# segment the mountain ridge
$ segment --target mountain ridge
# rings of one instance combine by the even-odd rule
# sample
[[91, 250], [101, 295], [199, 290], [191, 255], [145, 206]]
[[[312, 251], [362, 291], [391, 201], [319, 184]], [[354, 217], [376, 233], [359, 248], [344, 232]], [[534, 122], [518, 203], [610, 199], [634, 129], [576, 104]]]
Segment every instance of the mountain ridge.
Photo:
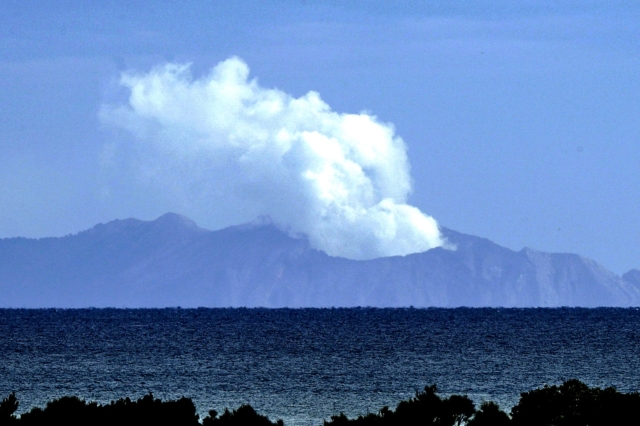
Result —
[[443, 235], [456, 249], [437, 248], [421, 253], [359, 261], [330, 256], [312, 248], [306, 238], [279, 228], [266, 216], [252, 222], [215, 231], [206, 230], [184, 216], [168, 213], [153, 221], [130, 219], [112, 221], [66, 237], [39, 239], [10, 238], [0, 240], [0, 307], [127, 307], [206, 306], [321, 307], [342, 306], [419, 307], [494, 306], [517, 307], [566, 306], [640, 306], [640, 271], [633, 270], [620, 277], [593, 261], [574, 254], [540, 252], [526, 247], [517, 252], [498, 245], [485, 238], [468, 235], [446, 228], [441, 228]]

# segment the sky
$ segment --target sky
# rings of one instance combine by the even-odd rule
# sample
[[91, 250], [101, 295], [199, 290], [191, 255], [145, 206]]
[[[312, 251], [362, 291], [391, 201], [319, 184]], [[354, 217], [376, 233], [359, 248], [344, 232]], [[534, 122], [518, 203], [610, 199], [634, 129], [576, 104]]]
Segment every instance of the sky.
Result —
[[[573, 252], [592, 258], [618, 274], [640, 266], [640, 77], [640, 4], [635, 2], [453, 1], [332, 1], [140, 2], [4, 1], [0, 3], [0, 238], [63, 236], [118, 218], [153, 219], [168, 211], [184, 214], [206, 228], [216, 229], [250, 220], [254, 214], [273, 214], [295, 231], [312, 233], [322, 249], [356, 239], [352, 258], [405, 253], [404, 243], [387, 252], [376, 227], [398, 210], [402, 220], [423, 233], [419, 239], [409, 232], [405, 240], [426, 248], [440, 244], [429, 229], [431, 218], [441, 226], [486, 238], [517, 251], [524, 247], [551, 252]], [[303, 190], [285, 185], [268, 160], [289, 164], [259, 151], [264, 167], [243, 168], [244, 154], [229, 148], [222, 164], [210, 150], [184, 160], [187, 152], [197, 138], [190, 123], [159, 109], [152, 114], [132, 102], [133, 82], [143, 84], [168, 66], [189, 67], [176, 81], [189, 90], [215, 80], [214, 69], [231, 60], [247, 69], [248, 77], [241, 81], [260, 100], [263, 93], [280, 96], [286, 106], [315, 92], [322, 112], [337, 124], [329, 129], [312, 127], [350, 154], [321, 163], [341, 176], [336, 184], [348, 194], [342, 210], [361, 212], [362, 238], [349, 234], [343, 213], [333, 215], [326, 228], [315, 227], [316, 212], [327, 210], [320, 186]], [[387, 135], [371, 165], [352, 152], [367, 142], [350, 142], [338, 136], [342, 123], [354, 117], [362, 117], [370, 128]], [[369, 254], [361, 251], [372, 242], [367, 233], [375, 232], [382, 248]], [[216, 133], [216, 140], [247, 128], [243, 121], [227, 133]], [[314, 157], [301, 155], [294, 164], [317, 164]], [[193, 98], [184, 97], [178, 112], [197, 104]], [[250, 125], [256, 132], [272, 121], [265, 118]], [[293, 113], [278, 118], [298, 129]], [[345, 173], [355, 164], [362, 175]], [[364, 178], [356, 192], [351, 183]], [[247, 170], [262, 170], [251, 178]], [[269, 142], [278, 135], [266, 132]], [[344, 237], [337, 241], [332, 229]]]

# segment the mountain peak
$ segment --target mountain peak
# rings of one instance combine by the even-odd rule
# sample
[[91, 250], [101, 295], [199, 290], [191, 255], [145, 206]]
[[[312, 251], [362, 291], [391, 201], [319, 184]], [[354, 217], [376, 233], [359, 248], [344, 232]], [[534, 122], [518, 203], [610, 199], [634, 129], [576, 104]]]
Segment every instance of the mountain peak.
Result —
[[182, 215], [175, 213], [169, 212], [162, 215], [156, 219], [152, 221], [153, 224], [158, 225], [164, 227], [179, 227], [193, 229], [197, 229], [204, 230], [201, 228], [192, 220]]
[[133, 218], [121, 219], [117, 219], [104, 223], [98, 224], [88, 230], [79, 232], [77, 235], [82, 236], [92, 236], [99, 235], [104, 237], [114, 235], [124, 235], [129, 233], [142, 234], [146, 233], [150, 231], [164, 233], [168, 232], [173, 233], [177, 232], [181, 234], [186, 232], [190, 234], [194, 233], [205, 232], [206, 230], [200, 227], [192, 220], [184, 216], [174, 213], [166, 213], [154, 220], [150, 221], [146, 221]]

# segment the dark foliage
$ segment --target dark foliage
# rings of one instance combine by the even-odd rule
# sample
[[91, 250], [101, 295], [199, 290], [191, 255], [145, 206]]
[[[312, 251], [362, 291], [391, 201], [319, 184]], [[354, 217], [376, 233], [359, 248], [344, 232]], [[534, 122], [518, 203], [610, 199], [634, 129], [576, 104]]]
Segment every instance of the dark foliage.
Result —
[[464, 424], [471, 426], [578, 426], [640, 425], [640, 393], [621, 393], [613, 388], [591, 388], [577, 380], [569, 380], [558, 386], [546, 386], [522, 394], [519, 403], [511, 410], [511, 418], [493, 402], [484, 402], [477, 412], [470, 400], [465, 396], [454, 395], [446, 399], [441, 399], [435, 392], [435, 386], [427, 387], [410, 400], [400, 402], [394, 412], [385, 406], [378, 414], [370, 414], [353, 419], [349, 419], [343, 414], [332, 416], [330, 421], [325, 421], [325, 426], [363, 426], [420, 425], [457, 426]]
[[521, 399], [511, 412], [514, 425], [521, 426], [593, 426], [616, 425], [635, 425], [640, 424], [640, 393], [623, 394], [612, 388], [591, 388], [577, 380], [569, 380], [558, 386], [547, 386], [521, 394]]
[[483, 402], [479, 410], [475, 414], [468, 424], [470, 426], [507, 426], [511, 424], [511, 419], [505, 412], [500, 410], [498, 405], [493, 402]]
[[[106, 405], [100, 405], [94, 402], [87, 402], [76, 397], [64, 397], [48, 402], [44, 408], [34, 408], [17, 418], [13, 415], [19, 405], [14, 393], [0, 403], [0, 426], [8, 425], [15, 426], [49, 426], [58, 424], [68, 426], [164, 426], [200, 426], [199, 417], [196, 413], [196, 409], [191, 399], [181, 398], [177, 400], [163, 401], [156, 399], [150, 393], [134, 402], [128, 398], [116, 400]], [[202, 424], [209, 426], [283, 426], [283, 422], [272, 423], [266, 416], [259, 415], [250, 405], [243, 405], [236, 410], [230, 411], [226, 409], [222, 415], [218, 417], [216, 410], [211, 410], [208, 416], [203, 419]]]
[[256, 426], [283, 426], [282, 420], [278, 420], [277, 423], [273, 423], [265, 416], [259, 414], [249, 405], [241, 405], [237, 410], [229, 411], [227, 408], [220, 417], [217, 416], [217, 412], [214, 410], [209, 411], [209, 416], [205, 417], [202, 422], [203, 426], [243, 426], [247, 425]]
[[71, 426], [78, 425], [116, 425], [121, 426], [136, 425], [168, 425], [195, 426], [200, 425], [193, 402], [187, 398], [183, 398], [173, 401], [163, 401], [156, 399], [150, 393], [136, 401], [132, 401], [128, 398], [118, 400], [107, 405], [99, 405], [94, 402], [87, 402], [76, 397], [64, 397], [47, 403], [44, 409], [34, 408], [21, 416], [17, 424], [21, 426], [35, 426], [61, 424]]
[[[577, 380], [569, 380], [558, 386], [548, 386], [522, 393], [519, 403], [511, 409], [511, 418], [493, 402], [483, 402], [477, 412], [472, 402], [467, 396], [453, 395], [444, 399], [436, 394], [436, 385], [429, 386], [408, 400], [400, 402], [394, 411], [385, 406], [376, 414], [368, 414], [351, 420], [342, 413], [324, 422], [324, 426], [493, 426], [581, 426], [640, 425], [640, 393], [621, 393], [613, 388], [591, 388]], [[259, 414], [248, 404], [231, 411], [226, 408], [220, 417], [214, 409], [200, 422], [193, 402], [187, 398], [169, 401], [156, 400], [151, 393], [135, 401], [125, 398], [103, 405], [73, 397], [64, 397], [48, 402], [44, 408], [34, 408], [18, 417], [14, 416], [19, 404], [13, 393], [0, 402], [0, 426], [47, 426], [61, 424], [67, 426], [89, 425], [94, 426], [157, 426], [162, 425], [201, 426], [283, 426], [282, 420], [273, 423], [265, 416]]]
[[3, 399], [0, 403], [0, 425], [7, 425], [14, 424], [16, 421], [14, 414], [18, 408], [19, 403], [14, 393], [11, 393], [7, 398]]
[[446, 399], [441, 399], [436, 393], [436, 385], [425, 387], [424, 392], [419, 392], [412, 398], [407, 401], [400, 402], [394, 412], [387, 407], [383, 407], [378, 414], [370, 414], [353, 419], [349, 419], [342, 413], [337, 416], [332, 416], [330, 421], [325, 421], [324, 426], [378, 426], [397, 425], [416, 426], [420, 425], [449, 426], [458, 426], [468, 421], [475, 411], [472, 401], [467, 396], [454, 395]]

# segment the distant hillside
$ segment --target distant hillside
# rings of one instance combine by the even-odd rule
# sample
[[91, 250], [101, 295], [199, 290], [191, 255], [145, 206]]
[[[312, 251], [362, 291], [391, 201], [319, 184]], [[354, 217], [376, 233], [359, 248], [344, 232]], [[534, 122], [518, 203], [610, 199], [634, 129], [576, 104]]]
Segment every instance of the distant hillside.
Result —
[[442, 228], [443, 233], [457, 250], [439, 248], [412, 255], [361, 261], [332, 257], [310, 247], [306, 239], [292, 237], [266, 220], [216, 231], [202, 229], [188, 219], [175, 214], [167, 214], [154, 221], [147, 222], [134, 219], [118, 220], [96, 226], [79, 234], [58, 238], [29, 239], [21, 238], [0, 239], [0, 307], [162, 307], [166, 306], [209, 307], [246, 306], [282, 307], [378, 306], [383, 307], [416, 306], [494, 306], [517, 307], [546, 306], [640, 306], [640, 271], [634, 270], [620, 277], [592, 261], [574, 254], [550, 254], [527, 249], [516, 252], [502, 247], [487, 240]]

